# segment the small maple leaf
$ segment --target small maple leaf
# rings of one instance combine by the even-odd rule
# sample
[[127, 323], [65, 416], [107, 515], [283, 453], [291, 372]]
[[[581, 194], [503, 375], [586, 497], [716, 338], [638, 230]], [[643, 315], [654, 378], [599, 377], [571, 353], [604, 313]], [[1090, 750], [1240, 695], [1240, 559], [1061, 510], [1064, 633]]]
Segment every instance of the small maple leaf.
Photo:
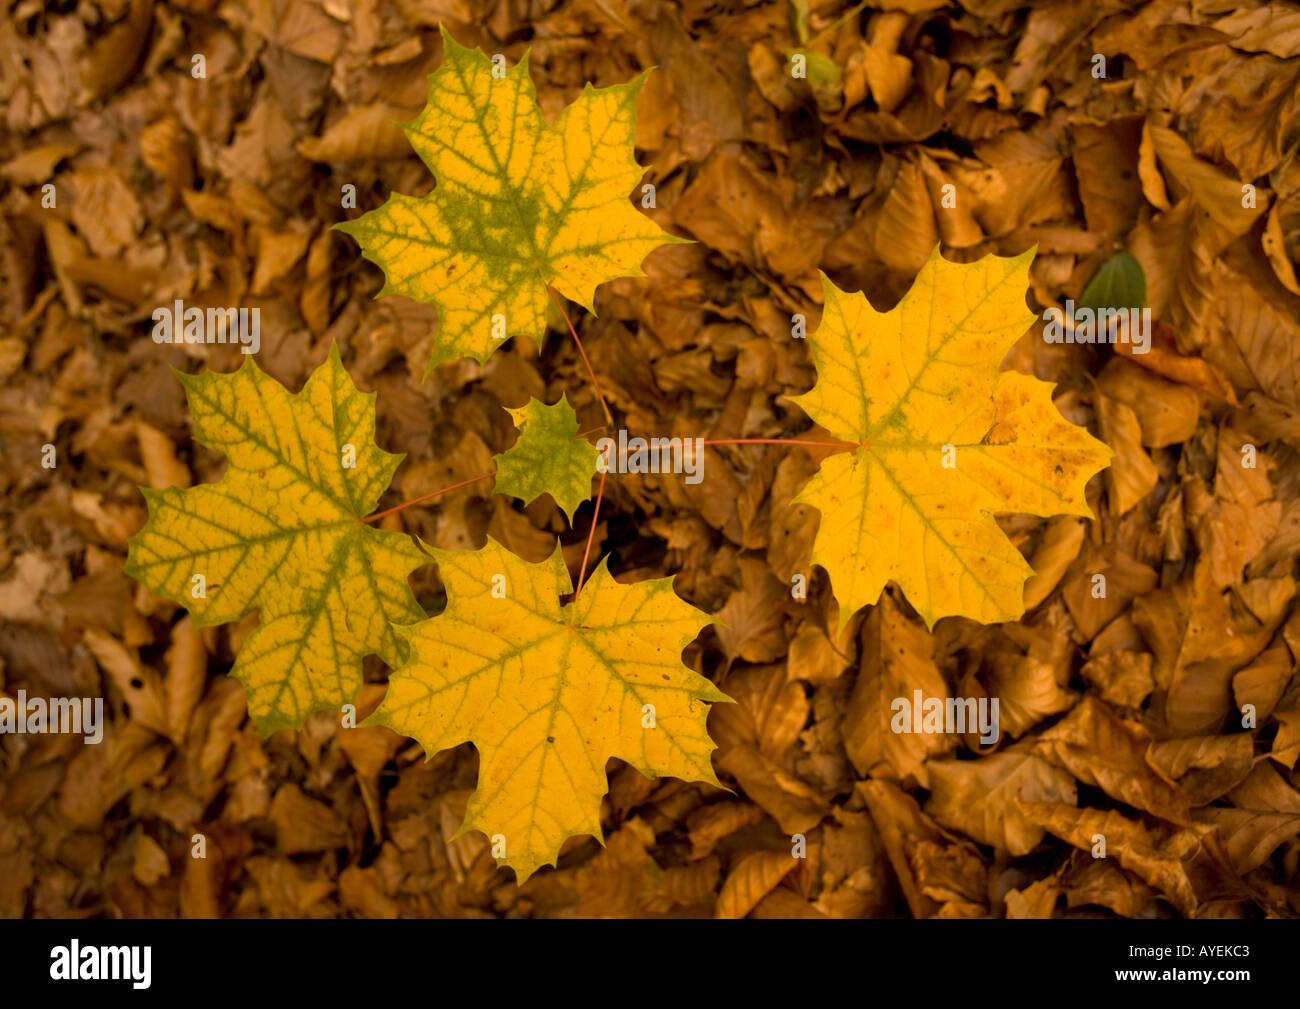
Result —
[[578, 423], [576, 414], [563, 395], [558, 403], [549, 405], [531, 398], [528, 404], [518, 409], [507, 409], [520, 432], [515, 444], [509, 449], [493, 457], [496, 465], [495, 492], [519, 498], [528, 503], [549, 492], [571, 522], [576, 508], [590, 497], [591, 480], [596, 471], [600, 453], [596, 447], [577, 437]]
[[235, 621], [257, 608], [261, 622], [242, 644], [231, 673], [246, 685], [249, 714], [263, 733], [302, 725], [309, 714], [351, 701], [362, 684], [361, 658], [373, 652], [394, 666], [404, 648], [389, 622], [407, 623], [425, 616], [406, 582], [410, 571], [430, 561], [409, 536], [372, 528], [358, 521], [373, 510], [402, 458], [375, 445], [374, 393], [364, 395], [355, 388], [333, 344], [328, 356], [296, 395], [261, 371], [249, 356], [237, 373], [177, 374], [186, 391], [198, 442], [226, 456], [230, 465], [221, 481], [188, 489], [143, 490], [150, 520], [130, 541], [126, 572], [159, 595], [186, 607], [198, 627]]
[[429, 755], [471, 741], [480, 752], [479, 778], [460, 831], [481, 830], [521, 882], [543, 864], [553, 864], [565, 839], [582, 833], [601, 838], [600, 805], [607, 788], [605, 765], [610, 756], [623, 759], [647, 776], [666, 775], [718, 784], [709, 760], [714, 747], [705, 728], [709, 702], [730, 701], [711, 682], [682, 665], [681, 652], [711, 619], [676, 596], [669, 578], [620, 585], [608, 574], [603, 559], [572, 604], [561, 607], [560, 596], [573, 590], [559, 547], [545, 563], [528, 564], [492, 540], [479, 552], [432, 550], [449, 598], [444, 613], [401, 630], [411, 647], [406, 663], [392, 673], [382, 706], [367, 720], [416, 739]]
[[834, 437], [861, 445], [857, 450], [828, 457], [797, 499], [822, 513], [811, 560], [827, 569], [840, 605], [840, 627], [860, 607], [875, 602], [888, 581], [896, 580], [928, 626], [945, 615], [963, 615], [986, 623], [1017, 619], [1024, 613], [1023, 586], [1033, 569], [994, 521], [997, 512], [1092, 515], [1083, 495], [1088, 479], [1109, 464], [1113, 452], [1083, 429], [1064, 420], [1051, 401], [1052, 384], [998, 368], [1012, 346], [1034, 321], [1024, 302], [1033, 250], [1013, 258], [989, 256], [964, 266], [943, 260], [937, 246], [903, 300], [889, 313], [876, 312], [863, 295], [847, 295], [822, 274], [826, 308], [810, 346], [819, 381], [810, 392], [791, 398]]
[[396, 293], [437, 306], [440, 318], [428, 371], [443, 361], [467, 355], [483, 363], [507, 335], [527, 335], [539, 343], [545, 332], [548, 283], [591, 312], [597, 285], [621, 276], [643, 276], [639, 266], [647, 254], [662, 244], [686, 241], [666, 233], [632, 206], [629, 196], [644, 172], [633, 156], [637, 97], [647, 73], [625, 84], [597, 90], [588, 85], [553, 125], [543, 121], [526, 58], [497, 76], [486, 54], [459, 45], [443, 28], [444, 62], [428, 79], [428, 105], [417, 119], [401, 126], [416, 151], [439, 183], [424, 199], [395, 194], [380, 208], [335, 226], [358, 240], [364, 256], [382, 267], [388, 279], [379, 296]]

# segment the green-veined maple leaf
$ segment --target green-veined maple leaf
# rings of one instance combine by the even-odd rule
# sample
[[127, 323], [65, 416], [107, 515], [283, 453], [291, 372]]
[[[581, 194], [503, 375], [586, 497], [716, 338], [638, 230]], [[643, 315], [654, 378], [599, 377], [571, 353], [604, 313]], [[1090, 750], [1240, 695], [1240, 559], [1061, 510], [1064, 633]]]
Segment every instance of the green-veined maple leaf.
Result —
[[333, 345], [327, 358], [296, 395], [261, 371], [249, 356], [236, 373], [177, 374], [186, 390], [197, 442], [225, 455], [230, 465], [220, 482], [185, 489], [143, 490], [151, 517], [130, 542], [126, 571], [157, 594], [185, 606], [199, 627], [237, 620], [256, 608], [261, 620], [241, 646], [232, 673], [246, 685], [249, 714], [264, 734], [283, 727], [300, 727], [309, 714], [351, 702], [362, 683], [361, 659], [375, 653], [394, 666], [404, 649], [390, 622], [409, 623], [424, 616], [406, 580], [412, 570], [430, 561], [409, 536], [372, 528], [359, 520], [374, 509], [402, 458], [375, 445], [374, 395], [358, 392]]
[[563, 395], [558, 403], [551, 405], [532, 399], [522, 408], [508, 410], [519, 430], [518, 438], [511, 448], [493, 457], [496, 465], [495, 492], [517, 497], [528, 503], [544, 493], [550, 494], [571, 522], [576, 508], [590, 497], [590, 487], [600, 454], [596, 447], [577, 437], [578, 421], [574, 411]]
[[506, 336], [525, 334], [540, 343], [546, 329], [547, 284], [592, 312], [596, 286], [619, 276], [641, 276], [640, 264], [648, 253], [662, 244], [678, 241], [633, 207], [629, 197], [644, 171], [634, 160], [635, 104], [646, 74], [620, 86], [585, 90], [551, 125], [542, 119], [526, 58], [495, 76], [493, 62], [482, 52], [461, 46], [443, 29], [444, 62], [428, 79], [428, 104], [420, 116], [402, 127], [416, 152], [437, 179], [437, 187], [423, 199], [394, 194], [382, 207], [337, 226], [360, 242], [364, 256], [381, 266], [388, 280], [379, 295], [398, 294], [438, 306], [439, 318], [430, 366], [464, 355], [484, 362]]

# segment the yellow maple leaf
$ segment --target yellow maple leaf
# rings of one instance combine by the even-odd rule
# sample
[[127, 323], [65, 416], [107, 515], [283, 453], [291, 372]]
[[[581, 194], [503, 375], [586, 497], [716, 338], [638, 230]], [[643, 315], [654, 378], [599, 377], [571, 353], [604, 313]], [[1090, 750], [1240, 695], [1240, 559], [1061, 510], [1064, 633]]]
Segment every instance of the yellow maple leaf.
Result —
[[428, 104], [418, 119], [401, 127], [439, 184], [423, 199], [394, 194], [382, 207], [336, 226], [358, 240], [364, 256], [382, 267], [388, 280], [379, 296], [395, 293], [438, 306], [439, 320], [429, 367], [463, 355], [483, 361], [509, 336], [524, 334], [540, 343], [546, 329], [547, 284], [592, 312], [597, 285], [620, 276], [643, 276], [639, 266], [647, 254], [662, 244], [685, 241], [665, 233], [629, 201], [644, 171], [633, 156], [637, 97], [647, 74], [625, 84], [596, 90], [588, 84], [552, 125], [543, 120], [525, 56], [515, 67], [496, 66], [482, 51], [461, 46], [443, 29], [444, 62], [428, 79]]
[[543, 864], [553, 864], [565, 839], [582, 833], [601, 838], [600, 805], [607, 788], [605, 762], [618, 756], [648, 776], [666, 775], [718, 784], [709, 759], [714, 747], [706, 732], [707, 703], [730, 700], [708, 681], [682, 664], [681, 651], [711, 619], [676, 596], [669, 578], [620, 585], [600, 562], [575, 601], [562, 607], [559, 598], [573, 589], [558, 546], [547, 562], [528, 564], [492, 540], [481, 551], [433, 551], [449, 598], [444, 613], [402, 630], [411, 647], [407, 662], [392, 673], [383, 703], [367, 722], [385, 725], [420, 742], [428, 754], [472, 741], [480, 755], [478, 784], [459, 834], [475, 829], [487, 835], [500, 862], [512, 866], [521, 882]]
[[198, 442], [225, 455], [230, 465], [220, 482], [185, 489], [143, 490], [150, 520], [130, 541], [126, 571], [154, 592], [187, 608], [198, 627], [237, 620], [257, 608], [260, 623], [241, 645], [232, 673], [246, 686], [249, 714], [263, 733], [301, 725], [309, 714], [351, 702], [362, 684], [361, 659], [375, 653], [394, 666], [404, 650], [389, 621], [411, 622], [425, 615], [406, 582], [411, 570], [430, 562], [409, 535], [373, 529], [359, 520], [373, 510], [402, 458], [375, 445], [374, 393], [362, 395], [353, 384], [334, 345], [327, 358], [296, 395], [260, 370], [249, 355], [236, 373], [177, 374], [186, 390]]
[[821, 324], [809, 343], [819, 380], [810, 392], [791, 398], [834, 437], [858, 444], [857, 450], [828, 457], [797, 499], [822, 513], [811, 560], [827, 569], [840, 605], [840, 627], [858, 608], [876, 601], [888, 581], [895, 580], [929, 627], [945, 615], [963, 615], [985, 623], [1017, 619], [1024, 613], [1023, 586], [1033, 569], [995, 523], [995, 513], [1092, 515], [1083, 495], [1087, 480], [1110, 463], [1112, 451], [1081, 428], [1067, 422], [1051, 403], [1052, 384], [998, 368], [1011, 347], [1035, 320], [1024, 302], [1033, 250], [1013, 258], [989, 256], [968, 265], [943, 260], [937, 246], [903, 300], [889, 313], [876, 312], [863, 295], [845, 294], [823, 275], [825, 306]]

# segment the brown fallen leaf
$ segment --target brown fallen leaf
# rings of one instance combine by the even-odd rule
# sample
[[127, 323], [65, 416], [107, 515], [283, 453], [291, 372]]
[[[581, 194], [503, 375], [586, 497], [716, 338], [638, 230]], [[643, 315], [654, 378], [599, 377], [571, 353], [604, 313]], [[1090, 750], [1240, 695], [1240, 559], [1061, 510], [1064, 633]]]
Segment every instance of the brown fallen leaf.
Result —
[[1050, 661], [1044, 661], [1030, 654], [999, 650], [988, 656], [988, 669], [984, 677], [987, 693], [999, 700], [999, 732], [1010, 738], [1018, 738], [1045, 718], [1069, 709], [1074, 702], [1074, 694], [1061, 685], [1068, 675], [1068, 669]]
[[1132, 616], [1156, 655], [1155, 675], [1158, 688], [1167, 692], [1162, 713], [1169, 732], [1181, 735], [1196, 735], [1217, 729], [1232, 711], [1231, 677], [1264, 648], [1280, 620], [1279, 604], [1283, 605], [1295, 594], [1294, 582], [1256, 579], [1240, 590], [1260, 594], [1260, 601], [1250, 606], [1251, 614], [1260, 614], [1267, 621], [1261, 625], [1255, 615], [1235, 615], [1213, 581], [1209, 566], [1204, 560], [1196, 565], [1192, 578], [1135, 601]]
[[1100, 432], [1103, 439], [1116, 453], [1106, 475], [1110, 503], [1117, 516], [1127, 513], [1146, 497], [1154, 488], [1159, 478], [1158, 470], [1143, 447], [1141, 424], [1134, 410], [1119, 400], [1098, 392], [1096, 405]]
[[1214, 583], [1221, 588], [1240, 583], [1246, 576], [1246, 567], [1262, 550], [1277, 529], [1282, 515], [1282, 503], [1277, 500], [1270, 475], [1274, 468], [1273, 461], [1265, 451], [1257, 451], [1253, 466], [1247, 466], [1242, 446], [1254, 444], [1254, 437], [1226, 426], [1219, 432], [1213, 501], [1208, 500], [1201, 484], [1195, 481], [1188, 482], [1189, 507], [1195, 516], [1192, 527], [1196, 539], [1209, 564]]
[[1030, 853], [1044, 837], [1043, 828], [1022, 816], [1014, 803], [1017, 798], [1030, 802], [1055, 802], [1076, 803], [1076, 788], [1070, 774], [1025, 750], [1019, 749], [994, 754], [971, 761], [931, 760], [928, 765], [931, 773], [931, 797], [924, 810], [941, 824], [1017, 857]]
[[1266, 650], [1256, 659], [1233, 676], [1232, 686], [1235, 708], [1244, 711], [1247, 704], [1254, 709], [1256, 724], [1270, 716], [1294, 674], [1290, 650], [1284, 645], [1279, 644]]
[[702, 859], [712, 854], [720, 841], [734, 832], [756, 824], [762, 819], [763, 813], [757, 806], [747, 803], [731, 802], [725, 800], [700, 807], [687, 817], [686, 822], [691, 848], [688, 858], [692, 860]]
[[1142, 368], [1121, 357], [1116, 357], [1105, 367], [1097, 378], [1097, 384], [1102, 393], [1132, 409], [1139, 422], [1143, 445], [1148, 448], [1161, 448], [1191, 439], [1198, 425], [1201, 398], [1195, 389], [1163, 379], [1148, 369]]
[[187, 466], [177, 459], [174, 446], [167, 436], [143, 420], [137, 419], [135, 423], [135, 432], [148, 480], [148, 486], [154, 489], [173, 487], [185, 488], [191, 486], [191, 475]]
[[1178, 824], [1190, 824], [1190, 809], [1188, 800], [1179, 787], [1149, 760], [1148, 753], [1152, 743], [1150, 735], [1138, 724], [1116, 717], [1105, 704], [1091, 697], [1086, 697], [1066, 717], [1041, 735], [1033, 745], [1033, 752], [1067, 770], [1083, 783], [1099, 787], [1114, 798]]
[[1077, 516], [1056, 516], [1048, 521], [1046, 530], [1030, 560], [1034, 573], [1026, 582], [1024, 588], [1024, 603], [1027, 611], [1035, 608], [1053, 592], [1082, 547], [1087, 528], [1087, 521]]
[[778, 887], [766, 895], [750, 912], [750, 916], [756, 919], [824, 919], [828, 917], [812, 903], [783, 887]]
[[362, 917], [371, 918], [392, 919], [400, 916], [400, 904], [383, 889], [382, 879], [374, 868], [361, 868], [357, 866], [348, 866], [339, 874], [338, 885], [340, 899], [344, 906]]
[[136, 879], [145, 886], [153, 886], [159, 879], [170, 875], [170, 864], [167, 854], [155, 840], [141, 832], [137, 836], [132, 873]]
[[140, 136], [141, 159], [146, 166], [163, 179], [171, 189], [177, 192], [194, 189], [193, 153], [188, 136], [179, 119], [173, 115], [166, 115], [157, 119], [142, 130]]
[[285, 784], [276, 792], [269, 815], [277, 830], [277, 836], [281, 850], [288, 855], [329, 850], [346, 846], [348, 839], [345, 826], [327, 805], [305, 795], [296, 784]]
[[785, 654], [787, 647], [782, 604], [790, 598], [788, 589], [771, 574], [766, 564], [750, 559], [740, 561], [742, 585], [714, 615], [717, 621], [716, 632], [728, 659], [740, 659], [754, 663], [771, 662]]
[[1293, 770], [1300, 755], [1300, 706], [1287, 709], [1274, 711], [1274, 716], [1280, 724], [1268, 756], [1289, 770]]
[[1104, 906], [1122, 917], [1132, 918], [1139, 917], [1154, 891], [1134, 875], [1126, 872], [1109, 859], [1098, 859], [1079, 855], [1072, 859], [1061, 880], [1067, 899], [1067, 906], [1071, 909], [1088, 905]]
[[1136, 354], [1135, 344], [1116, 344], [1113, 348], [1116, 353], [1125, 356], [1131, 361], [1166, 378], [1204, 393], [1213, 400], [1224, 401], [1234, 406], [1238, 403], [1232, 383], [1213, 365], [1201, 358], [1186, 356], [1179, 351], [1175, 330], [1168, 324], [1156, 319], [1152, 323], [1152, 339], [1146, 354]]
[[940, 734], [891, 731], [890, 724], [895, 717], [894, 700], [902, 698], [912, 705], [915, 691], [920, 691], [923, 699], [948, 697], [948, 686], [934, 660], [933, 636], [905, 617], [887, 592], [868, 616], [862, 632], [861, 665], [842, 728], [846, 752], [861, 776], [886, 774], [905, 781], [911, 778], [924, 786], [929, 782], [925, 761], [931, 755], [952, 749], [956, 742]]
[[1056, 803], [1021, 803], [1021, 811], [1027, 818], [1083, 851], [1091, 853], [1103, 843], [1107, 858], [1115, 858], [1122, 867], [1134, 873], [1164, 893], [1184, 916], [1193, 916], [1197, 903], [1197, 898], [1181, 854], [1183, 849], [1175, 834], [1162, 843], [1139, 823], [1128, 819], [1117, 812], [1076, 808]]
[[165, 656], [167, 668], [164, 684], [166, 719], [169, 736], [179, 747], [188, 735], [191, 716], [207, 684], [208, 657], [201, 632], [194, 627], [193, 620], [187, 613], [172, 629], [171, 645]]
[[788, 852], [776, 851], [759, 851], [743, 856], [726, 877], [718, 897], [715, 918], [743, 918], [799, 864]]
[[817, 825], [826, 814], [828, 807], [826, 800], [792, 773], [786, 772], [751, 746], [741, 744], [719, 753], [716, 759], [719, 766], [734, 777], [747, 795], [776, 820], [786, 834], [805, 833]]
[[1251, 771], [1254, 760], [1253, 738], [1249, 734], [1239, 733], [1234, 735], [1184, 738], [1153, 743], [1150, 752], [1150, 761], [1171, 779], [1176, 781], [1192, 807], [1201, 807], [1225, 794], [1242, 782]]
[[1136, 709], [1140, 708], [1143, 702], [1156, 686], [1152, 674], [1153, 658], [1150, 653], [1125, 650], [1107, 653], [1085, 663], [1080, 670], [1081, 676], [1096, 688], [1101, 699], [1111, 705]]
[[1023, 890], [1012, 890], [1006, 894], [1007, 919], [1045, 919], [1053, 917], [1054, 908], [1062, 892], [1061, 888], [1051, 879], [1035, 881]]
[[0, 165], [0, 176], [18, 185], [38, 185], [50, 180], [58, 163], [81, 150], [81, 144], [46, 144], [24, 150]]
[[856, 791], [867, 805], [913, 916], [919, 918], [935, 917], [946, 903], [953, 902], [966, 905], [960, 913], [982, 912], [983, 906], [975, 901], [986, 892], [985, 867], [971, 847], [959, 843], [920, 810], [915, 800], [889, 781], [870, 780], [857, 783]]
[[165, 693], [162, 679], [155, 670], [142, 664], [135, 653], [109, 634], [89, 627], [83, 633], [83, 639], [101, 667], [111, 678], [117, 690], [127, 702], [132, 722], [165, 736], [169, 730]]

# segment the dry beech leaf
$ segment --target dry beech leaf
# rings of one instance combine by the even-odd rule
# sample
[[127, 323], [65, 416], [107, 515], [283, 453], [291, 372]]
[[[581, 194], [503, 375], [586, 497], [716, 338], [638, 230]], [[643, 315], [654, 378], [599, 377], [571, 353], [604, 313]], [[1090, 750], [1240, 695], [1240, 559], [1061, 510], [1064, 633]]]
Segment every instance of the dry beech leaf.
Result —
[[1248, 734], [1241, 733], [1227, 736], [1206, 736], [1163, 741], [1152, 744], [1150, 759], [1166, 776], [1176, 781], [1193, 807], [1203, 806], [1234, 788], [1251, 772], [1254, 756], [1253, 740]]
[[690, 859], [694, 860], [706, 857], [711, 854], [720, 840], [736, 831], [757, 823], [762, 819], [763, 813], [756, 805], [723, 801], [702, 807], [687, 818], [686, 824], [691, 845]]
[[1100, 787], [1114, 798], [1178, 824], [1190, 824], [1190, 810], [1187, 798], [1173, 781], [1147, 759], [1152, 739], [1140, 725], [1117, 718], [1102, 702], [1086, 696], [1070, 713], [1053, 727], [1040, 735], [1033, 746], [1033, 752], [1067, 770], [1083, 783]]
[[1061, 888], [1051, 879], [1035, 881], [1023, 890], [1012, 890], [1006, 894], [1007, 919], [1046, 919], [1052, 917], [1054, 908], [1061, 893]]
[[1024, 588], [1024, 603], [1026, 610], [1031, 610], [1048, 597], [1057, 586], [1070, 565], [1078, 555], [1083, 543], [1087, 527], [1086, 520], [1072, 516], [1057, 516], [1049, 520], [1047, 530], [1030, 560], [1034, 573], [1026, 582]]
[[925, 811], [940, 823], [1017, 857], [1031, 852], [1043, 838], [1044, 828], [1024, 817], [1015, 806], [1016, 798], [1028, 802], [1063, 802], [1073, 805], [1077, 799], [1074, 780], [1068, 773], [1027, 751], [998, 753], [968, 761], [932, 760], [927, 764], [931, 782], [931, 796]]
[[0, 165], [0, 176], [18, 185], [36, 185], [49, 181], [58, 163], [81, 150], [81, 146], [74, 144], [50, 144], [26, 149]]
[[797, 866], [798, 862], [788, 852], [774, 851], [759, 851], [743, 856], [725, 879], [718, 897], [715, 917], [722, 919], [743, 918]]
[[1019, 808], [1023, 816], [1083, 851], [1090, 853], [1097, 849], [1099, 836], [1104, 839], [1106, 856], [1117, 860], [1119, 864], [1163, 892], [1186, 917], [1195, 912], [1197, 899], [1182, 856], [1185, 847], [1177, 834], [1162, 843], [1140, 824], [1112, 810], [1079, 809], [1059, 803], [1022, 803]]
[[926, 758], [950, 748], [952, 744], [941, 734], [890, 731], [895, 698], [903, 698], [913, 705], [916, 690], [926, 699], [948, 697], [948, 687], [933, 658], [934, 645], [929, 633], [906, 618], [887, 594], [871, 611], [864, 626], [861, 665], [842, 728], [848, 756], [862, 776], [888, 776], [903, 780], [913, 778], [924, 786], [928, 780]]
[[1198, 821], [1217, 826], [1225, 849], [1239, 873], [1248, 873], [1262, 865], [1279, 846], [1300, 833], [1300, 793], [1293, 789], [1271, 764], [1266, 761], [1255, 765], [1252, 771], [1228, 796], [1234, 808], [1216, 806], [1195, 812]]
[[815, 827], [829, 811], [829, 805], [825, 797], [791, 771], [776, 763], [755, 747], [742, 743], [720, 751], [717, 760], [719, 767], [734, 777], [744, 793], [775, 819], [783, 832], [788, 834], [805, 833]]
[[298, 151], [313, 162], [346, 163], [373, 159], [397, 159], [409, 156], [411, 148], [402, 132], [399, 121], [402, 110], [385, 103], [373, 103], [352, 108], [341, 118], [327, 127], [322, 136], [305, 138], [297, 143]]

